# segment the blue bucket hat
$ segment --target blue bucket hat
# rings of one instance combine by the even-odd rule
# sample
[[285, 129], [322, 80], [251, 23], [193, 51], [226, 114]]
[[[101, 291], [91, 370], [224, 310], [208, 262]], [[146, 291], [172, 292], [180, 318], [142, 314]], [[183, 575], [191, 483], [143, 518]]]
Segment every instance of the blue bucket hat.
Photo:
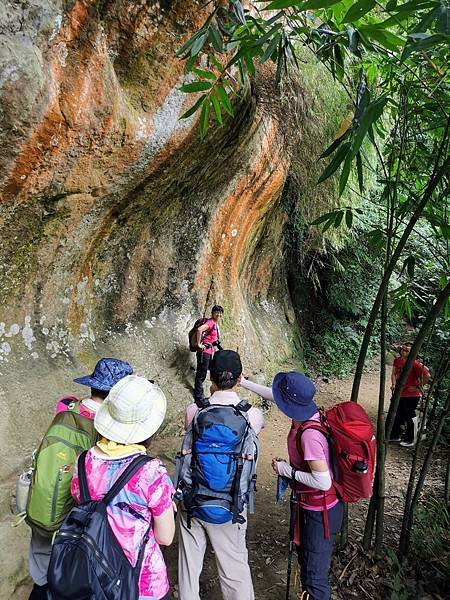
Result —
[[299, 421], [305, 421], [311, 418], [318, 410], [318, 409], [313, 399], [316, 391], [314, 384], [311, 380], [302, 373], [293, 371], [287, 373], [281, 372], [276, 375], [272, 384], [272, 391], [275, 402], [280, 410], [290, 418]]
[[76, 383], [100, 390], [105, 391], [109, 391], [113, 386], [115, 384], [124, 377], [133, 373], [133, 369], [127, 362], [113, 358], [101, 358], [97, 363], [93, 372], [91, 375], [79, 377], [73, 380]]

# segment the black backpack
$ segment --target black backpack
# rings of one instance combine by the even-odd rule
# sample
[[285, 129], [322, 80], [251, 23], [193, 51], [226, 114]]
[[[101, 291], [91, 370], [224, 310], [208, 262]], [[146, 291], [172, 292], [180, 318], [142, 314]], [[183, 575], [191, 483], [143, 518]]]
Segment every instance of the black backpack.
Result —
[[191, 352], [195, 352], [199, 349], [197, 345], [197, 329], [203, 325], [208, 319], [204, 317], [203, 318], [197, 319], [194, 324], [194, 325], [188, 334], [189, 346], [189, 348]]
[[135, 567], [130, 564], [115, 536], [109, 524], [107, 514], [107, 506], [137, 471], [151, 458], [144, 455], [137, 456], [120, 476], [102, 500], [94, 501], [90, 498], [86, 476], [85, 461], [87, 450], [78, 459], [81, 503], [72, 509], [57, 534], [53, 545], [48, 572], [48, 584], [52, 600], [138, 600], [139, 596], [138, 583], [146, 544], [149, 537], [150, 525], [142, 541]]

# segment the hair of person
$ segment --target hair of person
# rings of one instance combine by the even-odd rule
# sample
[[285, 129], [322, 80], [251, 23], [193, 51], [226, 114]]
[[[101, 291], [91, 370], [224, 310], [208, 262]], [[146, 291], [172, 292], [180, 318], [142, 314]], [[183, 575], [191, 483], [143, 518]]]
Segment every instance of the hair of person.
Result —
[[109, 392], [110, 391], [101, 390], [91, 387], [91, 397], [97, 396], [95, 397], [101, 397], [103, 400], [108, 396]]
[[238, 381], [239, 376], [235, 377], [231, 372], [225, 371], [217, 373], [211, 373], [211, 380], [215, 383], [219, 390], [225, 390], [230, 389], [236, 386]]
[[218, 312], [223, 314], [224, 312], [224, 310], [222, 306], [218, 305], [214, 305], [212, 308], [211, 313], [213, 313]]

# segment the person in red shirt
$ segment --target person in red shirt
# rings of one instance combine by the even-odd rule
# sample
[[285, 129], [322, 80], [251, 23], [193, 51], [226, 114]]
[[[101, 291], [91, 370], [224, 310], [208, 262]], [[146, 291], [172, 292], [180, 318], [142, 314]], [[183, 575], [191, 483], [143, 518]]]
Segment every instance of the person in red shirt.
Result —
[[223, 307], [218, 305], [213, 305], [211, 313], [211, 317], [202, 325], [197, 330], [197, 365], [194, 388], [194, 398], [197, 405], [201, 406], [204, 396], [203, 384], [206, 378], [210, 363], [216, 349], [220, 347], [220, 336], [219, 323], [224, 311]]
[[[400, 445], [406, 447], [412, 447], [415, 445], [414, 434], [414, 426], [413, 419], [416, 415], [415, 411], [418, 405], [422, 395], [422, 389], [430, 377], [430, 373], [427, 367], [423, 365], [420, 361], [416, 359], [413, 364], [401, 393], [400, 400], [391, 434], [391, 442], [400, 441]], [[411, 343], [404, 343], [400, 349], [400, 355], [394, 359], [391, 377], [391, 390], [393, 392], [399, 379], [411, 349]], [[404, 432], [401, 438], [401, 430], [403, 426]]]

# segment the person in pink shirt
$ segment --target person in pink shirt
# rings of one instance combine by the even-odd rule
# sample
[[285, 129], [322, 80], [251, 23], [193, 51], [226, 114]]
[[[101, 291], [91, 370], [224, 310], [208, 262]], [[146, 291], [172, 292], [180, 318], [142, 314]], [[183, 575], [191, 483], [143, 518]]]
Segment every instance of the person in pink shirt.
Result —
[[331, 591], [329, 580], [329, 572], [335, 535], [339, 532], [342, 524], [343, 506], [336, 494], [332, 484], [333, 476], [327, 439], [321, 432], [314, 429], [306, 429], [301, 436], [300, 448], [297, 444], [297, 435], [305, 421], [320, 421], [319, 411], [314, 401], [315, 389], [314, 383], [301, 372], [277, 373], [270, 389], [242, 378], [241, 386], [254, 392], [266, 399], [274, 401], [282, 412], [292, 419], [292, 423], [287, 440], [289, 463], [279, 458], [274, 458], [271, 465], [276, 473], [290, 479], [293, 492], [296, 496], [298, 505], [296, 529], [302, 588], [309, 596], [309, 600], [331, 600]]
[[[136, 564], [141, 543], [148, 530], [149, 538], [146, 544], [139, 579], [139, 600], [169, 600], [169, 582], [166, 567], [160, 545], [170, 546], [175, 532], [174, 507], [172, 499], [175, 490], [164, 466], [158, 458], [154, 458], [138, 470], [108, 505], [107, 510], [109, 524], [124, 553], [132, 565]], [[162, 391], [157, 385], [142, 377], [129, 374], [112, 387], [107, 399], [96, 412], [94, 426], [101, 437], [96, 445], [87, 452], [85, 466], [90, 498], [94, 500], [101, 500], [132, 461], [140, 454], [145, 454], [151, 439], [163, 422], [166, 410], [166, 399]], [[77, 465], [72, 479], [71, 492], [76, 503], [80, 503], [81, 495]]]
[[209, 369], [210, 362], [216, 350], [220, 344], [220, 336], [219, 323], [224, 311], [223, 307], [218, 305], [213, 305], [211, 313], [211, 317], [202, 325], [198, 328], [196, 333], [197, 337], [197, 344], [198, 350], [196, 354], [197, 362], [197, 366], [194, 387], [194, 398], [197, 405], [201, 406], [204, 396], [203, 385]]

